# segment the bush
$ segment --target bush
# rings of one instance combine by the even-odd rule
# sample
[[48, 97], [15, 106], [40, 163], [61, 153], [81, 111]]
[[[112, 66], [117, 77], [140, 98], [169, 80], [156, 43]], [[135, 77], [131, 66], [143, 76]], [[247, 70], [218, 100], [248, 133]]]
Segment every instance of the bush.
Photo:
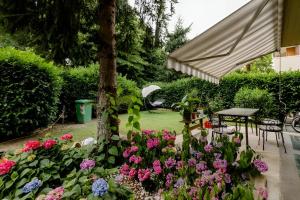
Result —
[[[66, 69], [62, 74], [64, 82], [62, 89], [62, 92], [60, 98], [61, 104], [61, 108], [64, 104], [66, 115], [67, 113], [67, 118], [71, 120], [75, 120], [75, 100], [80, 99], [91, 99], [96, 101], [99, 79], [99, 65], [94, 64], [87, 67], [81, 67]], [[126, 112], [130, 100], [129, 96], [133, 94], [139, 94], [140, 91], [135, 82], [128, 80], [124, 77], [119, 76], [117, 80], [118, 81], [119, 113]]]
[[46, 126], [56, 117], [58, 98], [61, 86], [61, 79], [59, 76], [60, 70], [51, 63], [46, 62], [45, 60], [31, 52], [20, 51], [12, 48], [2, 48], [0, 51], [0, 72], [1, 76], [0, 89], [0, 130], [1, 140], [19, 136], [32, 131], [37, 128]]
[[234, 102], [237, 107], [250, 108], [255, 108], [259, 109], [259, 117], [266, 117], [271, 116], [275, 114], [274, 111], [278, 110], [274, 107], [274, 97], [266, 90], [262, 90], [257, 88], [253, 89], [251, 89], [247, 87], [243, 87], [236, 93], [234, 98]]

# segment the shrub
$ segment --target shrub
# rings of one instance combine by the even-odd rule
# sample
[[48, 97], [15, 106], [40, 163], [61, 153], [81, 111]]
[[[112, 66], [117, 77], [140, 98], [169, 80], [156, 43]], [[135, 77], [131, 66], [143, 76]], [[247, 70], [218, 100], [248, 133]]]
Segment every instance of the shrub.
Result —
[[[99, 79], [99, 65], [94, 64], [87, 67], [79, 67], [67, 69], [62, 73], [62, 75], [64, 82], [62, 89], [62, 92], [60, 98], [61, 108], [64, 104], [65, 110], [69, 120], [75, 120], [75, 100], [80, 99], [91, 99], [96, 101]], [[118, 85], [119, 113], [126, 112], [130, 100], [129, 96], [134, 94], [135, 95], [141, 93], [135, 82], [128, 80], [124, 77], [118, 76]]]
[[257, 88], [253, 89], [251, 89], [247, 87], [243, 87], [236, 93], [234, 98], [234, 102], [237, 107], [250, 108], [255, 108], [259, 109], [259, 116], [262, 117], [266, 117], [271, 116], [273, 115], [275, 110], [277, 110], [274, 106], [274, 97], [266, 90], [262, 90]]
[[31, 52], [20, 51], [12, 48], [2, 48], [0, 51], [0, 72], [1, 76], [0, 89], [0, 130], [1, 140], [14, 137], [20, 136], [37, 128], [46, 126], [50, 122], [56, 117], [58, 98], [61, 86], [61, 79], [59, 76], [60, 70], [51, 63], [46, 62], [45, 60]]

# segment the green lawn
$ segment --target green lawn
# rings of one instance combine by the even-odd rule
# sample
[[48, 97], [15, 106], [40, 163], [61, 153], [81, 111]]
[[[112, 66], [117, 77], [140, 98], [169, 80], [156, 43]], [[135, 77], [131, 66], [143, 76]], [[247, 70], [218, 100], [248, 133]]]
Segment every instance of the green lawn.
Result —
[[[155, 110], [150, 112], [146, 111], [141, 112], [141, 119], [140, 121], [142, 129], [152, 129], [159, 130], [166, 129], [180, 133], [183, 128], [183, 124], [179, 122], [182, 119], [179, 113], [168, 110], [164, 110]], [[85, 138], [90, 137], [94, 137], [96, 134], [96, 129], [97, 121], [93, 119], [91, 122], [84, 124], [73, 124], [59, 125], [55, 126], [52, 130], [45, 133], [50, 136], [55, 137], [59, 136], [65, 133], [72, 132], [75, 141], [80, 141]], [[33, 136], [31, 137], [23, 138], [0, 144], [0, 150], [3, 149], [5, 150], [10, 149], [21, 147], [22, 144], [27, 140], [40, 137], [38, 136]], [[119, 117], [121, 121], [120, 128], [120, 133], [125, 136], [128, 130], [126, 126], [128, 115], [126, 114], [120, 114]]]

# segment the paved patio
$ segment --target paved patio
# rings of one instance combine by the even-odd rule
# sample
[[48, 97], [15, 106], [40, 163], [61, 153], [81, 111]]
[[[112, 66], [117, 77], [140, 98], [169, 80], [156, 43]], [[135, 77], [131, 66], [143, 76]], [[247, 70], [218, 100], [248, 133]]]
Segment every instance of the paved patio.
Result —
[[[298, 170], [296, 165], [295, 158], [295, 153], [300, 155], [300, 151], [294, 150], [292, 144], [290, 135], [300, 136], [300, 134], [295, 133], [288, 129], [289, 132], [284, 132], [284, 137], [287, 150], [287, 153], [285, 153], [280, 139], [279, 144], [279, 148], [277, 147], [274, 133], [270, 133], [268, 136], [268, 140], [265, 144], [265, 151], [262, 150], [262, 140], [260, 145], [258, 145], [258, 137], [249, 128], [249, 144], [255, 151], [263, 156], [263, 160], [267, 162], [269, 169], [267, 173], [262, 177], [256, 180], [255, 184], [260, 186], [267, 185], [269, 192], [269, 200], [296, 200], [300, 199], [300, 179]], [[182, 135], [178, 135], [175, 143], [180, 143], [182, 140]], [[245, 149], [245, 138], [244, 138], [241, 149]], [[242, 126], [241, 132], [246, 132]], [[208, 139], [210, 140], [211, 136], [209, 134]]]

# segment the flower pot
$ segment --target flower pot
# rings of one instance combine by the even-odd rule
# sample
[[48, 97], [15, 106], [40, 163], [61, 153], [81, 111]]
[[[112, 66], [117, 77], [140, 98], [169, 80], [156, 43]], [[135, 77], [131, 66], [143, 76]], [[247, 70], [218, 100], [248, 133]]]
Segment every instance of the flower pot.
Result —
[[191, 119], [192, 115], [190, 111], [184, 111], [183, 114], [183, 120], [186, 121], [191, 121]]

